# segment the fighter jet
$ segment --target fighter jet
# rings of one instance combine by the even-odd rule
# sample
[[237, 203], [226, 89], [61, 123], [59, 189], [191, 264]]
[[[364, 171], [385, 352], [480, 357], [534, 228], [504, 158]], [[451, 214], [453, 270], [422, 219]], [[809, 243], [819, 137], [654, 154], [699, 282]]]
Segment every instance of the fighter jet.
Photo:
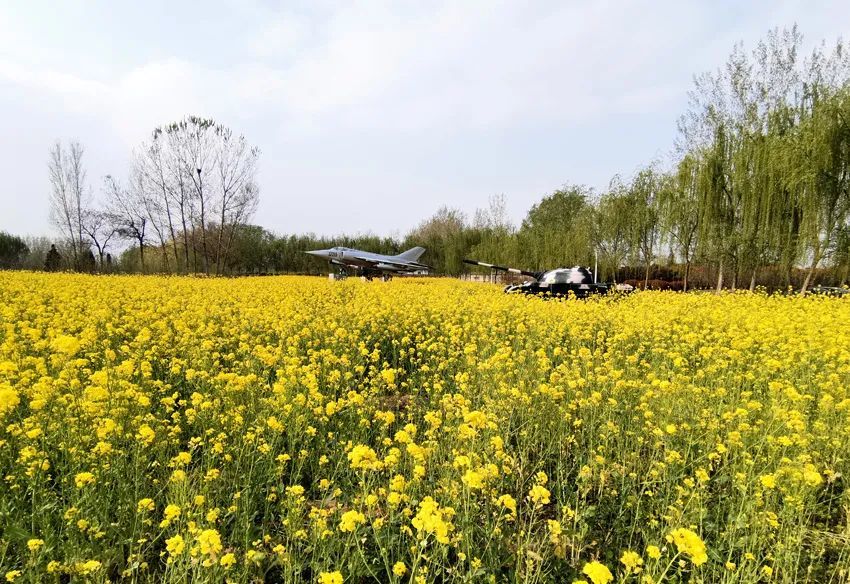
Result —
[[429, 266], [418, 262], [419, 257], [426, 251], [424, 247], [415, 247], [396, 255], [385, 255], [344, 247], [334, 247], [329, 249], [309, 251], [305, 253], [325, 259], [332, 265], [336, 266], [342, 274], [353, 273], [370, 279], [376, 275], [388, 279], [394, 274], [400, 274], [411, 273], [429, 270]]

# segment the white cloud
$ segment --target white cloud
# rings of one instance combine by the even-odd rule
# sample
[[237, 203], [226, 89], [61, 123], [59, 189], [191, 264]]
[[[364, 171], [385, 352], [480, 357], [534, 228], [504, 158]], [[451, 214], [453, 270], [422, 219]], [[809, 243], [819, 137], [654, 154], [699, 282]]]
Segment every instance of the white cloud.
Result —
[[0, 79], [11, 84], [73, 97], [67, 104], [74, 112], [89, 109], [85, 104], [97, 99], [105, 91], [109, 88], [100, 82], [84, 79], [68, 73], [46, 69], [39, 69], [29, 68], [7, 60], [0, 59]]
[[[586, 119], [631, 102], [652, 108], [669, 98], [670, 93], [642, 85], [646, 66], [664, 56], [660, 32], [647, 5], [632, 4], [613, 12], [603, 4], [559, 5], [527, 12], [518, 5], [448, 3], [409, 14], [396, 10], [394, 4], [341, 5], [326, 22], [305, 23], [286, 13], [262, 28], [253, 45], [256, 56], [289, 58], [277, 64], [249, 60], [224, 68], [174, 58], [146, 63], [103, 82], [45, 69], [31, 69], [0, 62], [0, 79], [61, 94], [68, 109], [109, 113], [125, 140], [157, 124], [190, 112], [227, 116], [261, 107], [268, 117], [285, 119], [288, 128], [312, 129], [334, 127], [422, 130], [446, 123], [455, 127], [508, 126], [529, 120], [562, 123]], [[314, 37], [303, 32], [313, 26], [317, 31]], [[669, 10], [691, 14], [670, 4]]]

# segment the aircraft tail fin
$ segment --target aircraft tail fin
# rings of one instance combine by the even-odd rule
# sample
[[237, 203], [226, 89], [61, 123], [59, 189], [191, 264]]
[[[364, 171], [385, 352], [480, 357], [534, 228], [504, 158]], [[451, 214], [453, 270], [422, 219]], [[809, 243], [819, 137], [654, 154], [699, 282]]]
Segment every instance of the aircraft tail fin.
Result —
[[424, 247], [415, 247], [398, 254], [396, 257], [403, 259], [407, 261], [416, 262], [422, 255], [426, 250]]

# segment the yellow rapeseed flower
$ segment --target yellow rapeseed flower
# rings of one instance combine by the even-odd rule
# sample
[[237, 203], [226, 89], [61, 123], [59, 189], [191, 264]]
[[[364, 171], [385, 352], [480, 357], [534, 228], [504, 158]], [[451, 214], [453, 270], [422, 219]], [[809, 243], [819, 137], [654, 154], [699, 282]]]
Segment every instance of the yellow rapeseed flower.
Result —
[[222, 544], [220, 534], [215, 529], [205, 529], [196, 537], [199, 544], [200, 553], [204, 555], [217, 555], [222, 549]]
[[343, 584], [344, 579], [340, 571], [335, 571], [333, 572], [321, 572], [318, 577], [318, 584]]
[[705, 545], [701, 538], [694, 532], [685, 528], [678, 528], [670, 533], [671, 540], [676, 546], [679, 552], [689, 557], [695, 566], [699, 566], [705, 563], [708, 559]]
[[613, 576], [609, 569], [603, 564], [597, 561], [586, 563], [581, 572], [591, 580], [592, 584], [606, 584], [613, 580]]
[[639, 554], [633, 551], [624, 551], [619, 561], [626, 567], [626, 569], [630, 572], [639, 570], [643, 563], [643, 560]]
[[438, 503], [430, 497], [426, 497], [420, 502], [418, 511], [412, 521], [412, 525], [421, 534], [430, 534], [434, 535], [437, 541], [444, 544], [449, 543], [448, 535], [453, 529], [453, 525], [447, 518], [452, 513], [446, 508], [441, 508]]
[[95, 482], [95, 477], [93, 473], [89, 472], [82, 472], [76, 474], [74, 480], [77, 488], [81, 488], [94, 482]]
[[368, 446], [360, 444], [354, 447], [348, 454], [348, 458], [352, 469], [363, 470], [373, 470], [379, 468], [380, 463], [374, 450]]
[[185, 543], [183, 537], [178, 534], [174, 536], [165, 540], [166, 546], [167, 551], [171, 557], [177, 556], [183, 553], [185, 547]]
[[550, 501], [550, 491], [541, 485], [538, 484], [533, 486], [529, 491], [528, 498], [534, 505], [542, 506], [548, 504]]
[[654, 545], [649, 545], [646, 549], [647, 556], [652, 559], [659, 559], [661, 556], [661, 552], [660, 548]]
[[363, 513], [353, 510], [351, 510], [346, 512], [341, 516], [339, 528], [340, 532], [353, 532], [358, 525], [365, 523], [366, 519]]
[[[665, 548], [586, 550], [615, 560], [624, 579], [659, 578], [686, 577], [693, 568], [705, 582], [753, 575], [765, 581], [815, 564], [824, 580], [842, 581], [843, 558], [806, 546], [808, 526], [788, 517], [830, 517], [833, 492], [850, 472], [845, 454], [850, 448], [850, 310], [848, 298], [757, 293], [691, 294], [647, 291], [585, 300], [530, 298], [503, 294], [499, 286], [442, 279], [407, 278], [381, 284], [302, 277], [222, 278], [0, 272], [0, 465], [0, 504], [10, 525], [30, 525], [34, 502], [62, 499], [62, 505], [37, 505], [37, 534], [18, 543], [5, 570], [42, 571], [50, 578], [155, 580], [179, 566], [201, 579], [249, 580], [271, 563], [292, 576], [300, 566], [345, 566], [350, 581], [371, 577], [365, 566], [386, 566], [390, 580], [420, 582], [533, 577], [563, 564], [580, 535], [614, 529], [609, 540], [656, 542], [660, 530], [669, 536]], [[151, 270], [188, 266], [181, 231], [175, 241], [145, 249]], [[590, 562], [581, 582], [607, 580], [602, 562]], [[599, 521], [627, 508], [634, 528]], [[825, 542], [840, 539], [840, 521], [820, 524]], [[722, 517], [743, 516], [734, 538], [724, 536]], [[220, 243], [233, 251], [248, 232], [225, 233]], [[485, 552], [474, 535], [485, 526], [492, 544]], [[344, 545], [377, 533], [383, 545]], [[131, 521], [106, 521], [108, 507]], [[330, 567], [324, 578], [339, 584], [344, 578]], [[703, 531], [676, 528], [698, 520]], [[255, 534], [260, 518], [274, 527]], [[457, 562], [440, 561], [451, 546]], [[417, 564], [384, 563], [386, 555]], [[724, 497], [710, 497], [712, 487], [722, 488]], [[567, 481], [569, 498], [556, 499]]]

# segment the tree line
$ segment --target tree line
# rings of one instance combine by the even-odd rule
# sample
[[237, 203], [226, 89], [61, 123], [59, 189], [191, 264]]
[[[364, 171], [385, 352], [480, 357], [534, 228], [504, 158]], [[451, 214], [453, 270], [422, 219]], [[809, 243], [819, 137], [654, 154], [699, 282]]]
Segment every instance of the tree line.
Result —
[[[63, 237], [56, 242], [62, 268], [79, 270], [225, 274], [274, 273], [321, 273], [328, 268], [303, 251], [340, 245], [391, 254], [419, 244], [428, 250], [422, 259], [441, 274], [457, 275], [471, 270], [462, 261], [465, 256], [534, 270], [573, 265], [597, 266], [601, 280], [635, 280], [647, 286], [658, 277], [680, 280], [682, 287], [809, 287], [814, 283], [847, 284], [850, 262], [850, 59], [844, 42], [821, 43], [809, 55], [802, 55], [802, 37], [796, 27], [773, 30], [750, 51], [736, 44], [722, 68], [695, 76], [687, 110], [679, 119], [679, 136], [668, 158], [651, 162], [628, 177], [615, 176], [603, 191], [568, 183], [535, 203], [518, 226], [509, 219], [504, 196], [496, 196], [470, 216], [458, 209], [443, 207], [402, 237], [278, 235], [250, 222], [260, 194], [254, 177], [260, 151], [222, 125], [194, 116], [156, 129], [135, 151], [128, 178], [104, 177], [97, 204], [88, 185], [80, 143], [56, 144], [50, 152], [51, 218]], [[26, 254], [0, 237], [0, 267], [35, 266], [49, 251], [44, 240], [20, 241], [33, 250]], [[121, 249], [120, 257], [112, 258], [110, 251]]]

